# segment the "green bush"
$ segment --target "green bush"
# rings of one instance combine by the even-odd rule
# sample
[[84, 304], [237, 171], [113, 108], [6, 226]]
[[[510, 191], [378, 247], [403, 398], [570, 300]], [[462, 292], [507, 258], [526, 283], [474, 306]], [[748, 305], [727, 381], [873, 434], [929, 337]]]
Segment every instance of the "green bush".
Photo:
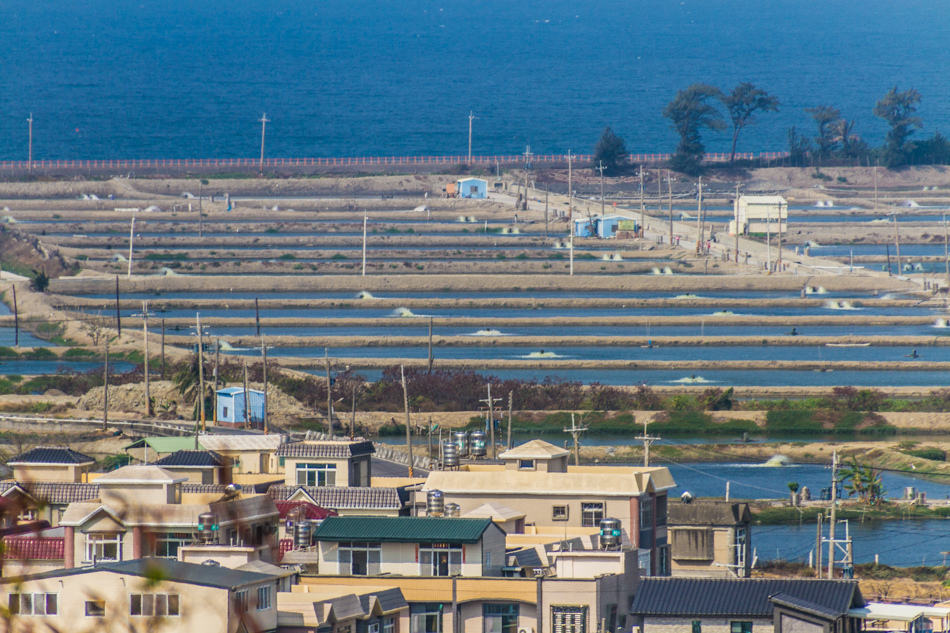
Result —
[[296, 259], [296, 255], [292, 253], [285, 253], [280, 256], [279, 257], [278, 259], [287, 261], [294, 260]]
[[916, 457], [929, 460], [940, 461], [946, 461], [946, 451], [933, 447], [903, 451], [907, 454]]
[[63, 359], [92, 357], [98, 355], [95, 351], [83, 348], [73, 348], [66, 351], [63, 355]]
[[0, 358], [17, 358], [19, 355], [17, 351], [12, 348], [0, 346]]
[[53, 352], [47, 348], [36, 348], [24, 355], [28, 360], [53, 360], [58, 359], [58, 356]]

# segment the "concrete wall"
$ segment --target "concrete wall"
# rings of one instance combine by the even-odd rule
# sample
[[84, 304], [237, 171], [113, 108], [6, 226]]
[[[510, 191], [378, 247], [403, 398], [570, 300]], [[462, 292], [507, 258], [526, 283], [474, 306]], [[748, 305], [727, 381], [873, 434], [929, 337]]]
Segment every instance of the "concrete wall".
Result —
[[751, 621], [753, 625], [753, 633], [772, 633], [773, 625], [772, 621], [768, 619], [756, 619], [739, 617], [733, 618], [708, 618], [685, 616], [681, 618], [644, 618], [642, 626], [642, 633], [692, 633], [692, 621], [697, 620], [701, 621], [702, 633], [731, 633], [731, 621]]
[[[702, 576], [735, 577], [724, 565], [736, 565], [735, 538], [735, 528], [729, 527], [702, 528], [701, 527], [670, 527], [670, 537], [672, 545], [671, 569], [674, 576]], [[694, 542], [697, 546], [702, 545], [708, 546], [709, 558], [704, 558], [702, 553], [692, 547], [683, 547]], [[700, 534], [704, 535], [700, 544], [696, 539]]]
[[51, 465], [32, 464], [13, 467], [15, 481], [23, 482], [81, 482], [83, 473], [87, 471], [89, 466], [80, 467], [76, 465]]
[[[422, 576], [417, 543], [381, 543], [380, 573], [387, 574], [409, 576]], [[483, 575], [483, 557], [482, 544], [474, 544], [462, 545], [462, 555], [461, 576], [466, 577], [479, 577]], [[335, 542], [319, 542], [319, 567], [323, 575], [342, 575], [339, 560], [339, 544]], [[493, 544], [492, 564], [497, 571], [494, 575], [500, 575], [500, 568], [504, 563], [504, 542], [502, 534], [501, 549]], [[496, 557], [501, 559], [496, 563]]]
[[110, 484], [106, 482], [100, 482], [100, 498], [104, 504], [111, 506], [115, 509], [119, 509], [130, 506], [155, 505], [162, 505], [180, 503], [180, 484], [153, 484]]

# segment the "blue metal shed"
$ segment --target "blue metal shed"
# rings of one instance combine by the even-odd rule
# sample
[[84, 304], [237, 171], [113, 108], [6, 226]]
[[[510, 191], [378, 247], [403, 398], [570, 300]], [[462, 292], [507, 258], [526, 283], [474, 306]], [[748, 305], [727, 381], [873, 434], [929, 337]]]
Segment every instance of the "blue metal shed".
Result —
[[483, 199], [487, 198], [488, 185], [486, 180], [474, 178], [461, 179], [456, 182], [458, 197], [463, 198]]
[[[243, 387], [229, 387], [216, 391], [216, 421], [235, 423], [245, 423], [245, 395]], [[250, 403], [248, 421], [252, 423], [263, 423], [264, 415], [266, 408], [266, 400], [264, 392], [259, 390], [248, 389], [248, 396]]]
[[594, 218], [595, 231], [600, 238], [610, 238], [615, 237], [618, 227], [620, 221], [628, 218], [616, 215], [603, 215]]
[[593, 232], [590, 219], [585, 218], [583, 219], [575, 219], [574, 222], [575, 226], [574, 233], [575, 237], [593, 237]]

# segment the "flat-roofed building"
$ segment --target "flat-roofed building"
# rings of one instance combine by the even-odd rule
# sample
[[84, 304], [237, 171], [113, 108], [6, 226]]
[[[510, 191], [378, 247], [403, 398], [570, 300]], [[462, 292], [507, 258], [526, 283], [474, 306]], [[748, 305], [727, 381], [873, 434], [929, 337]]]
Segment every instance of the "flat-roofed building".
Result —
[[672, 576], [743, 578], [750, 577], [752, 556], [751, 515], [747, 502], [704, 501], [672, 502], [668, 508], [668, 528], [671, 548]]
[[740, 234], [778, 232], [787, 233], [788, 209], [788, 202], [782, 196], [764, 196], [742, 195], [734, 203], [734, 219], [730, 222], [729, 231], [731, 235], [735, 235], [735, 227], [738, 226]]

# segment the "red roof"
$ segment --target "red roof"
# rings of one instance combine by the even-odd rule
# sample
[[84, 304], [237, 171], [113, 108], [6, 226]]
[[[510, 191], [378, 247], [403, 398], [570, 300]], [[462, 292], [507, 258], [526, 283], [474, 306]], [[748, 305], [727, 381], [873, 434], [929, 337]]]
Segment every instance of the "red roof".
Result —
[[285, 520], [290, 512], [300, 507], [304, 508], [306, 520], [323, 520], [330, 516], [338, 516], [336, 511], [326, 509], [317, 505], [303, 501], [276, 501], [275, 504], [279, 512], [279, 516], [281, 520]]
[[285, 554], [290, 551], [294, 549], [294, 539], [281, 539], [279, 543], [278, 562], [281, 562]]
[[8, 560], [64, 560], [64, 537], [9, 536], [3, 538], [4, 549], [3, 554], [3, 559]]

